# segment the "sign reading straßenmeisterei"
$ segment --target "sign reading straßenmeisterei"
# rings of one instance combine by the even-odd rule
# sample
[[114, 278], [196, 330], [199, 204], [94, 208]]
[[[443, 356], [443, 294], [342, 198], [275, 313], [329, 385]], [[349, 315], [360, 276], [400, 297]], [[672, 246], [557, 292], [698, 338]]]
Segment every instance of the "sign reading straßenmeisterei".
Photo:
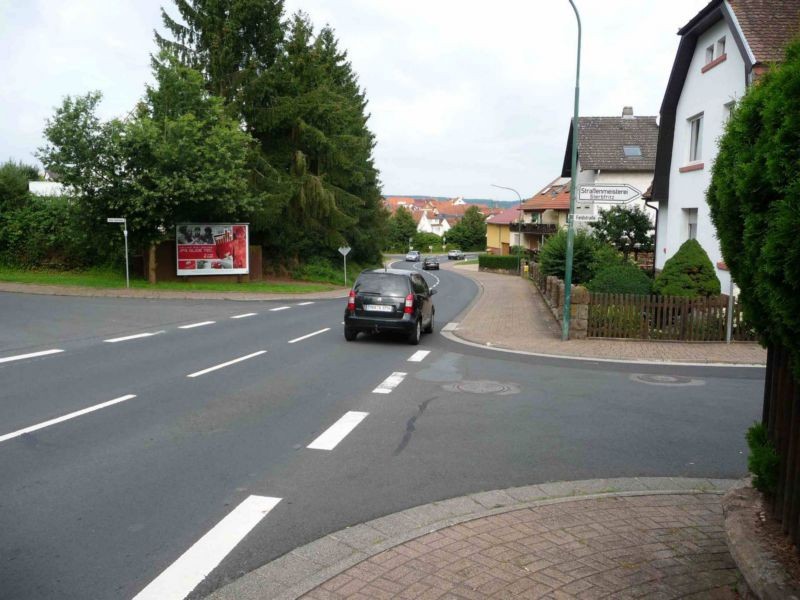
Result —
[[641, 196], [641, 191], [628, 184], [596, 184], [594, 185], [583, 185], [579, 187], [579, 199], [589, 201], [607, 203], [612, 204], [617, 203], [622, 204], [635, 200]]

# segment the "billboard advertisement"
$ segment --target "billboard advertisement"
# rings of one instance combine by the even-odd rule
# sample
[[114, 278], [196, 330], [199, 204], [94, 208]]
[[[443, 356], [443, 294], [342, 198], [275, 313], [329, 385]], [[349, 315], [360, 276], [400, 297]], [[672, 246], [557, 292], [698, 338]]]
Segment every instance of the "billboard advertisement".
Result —
[[177, 276], [212, 275], [236, 275], [249, 273], [249, 233], [247, 224], [186, 223], [177, 225], [176, 232], [177, 256]]

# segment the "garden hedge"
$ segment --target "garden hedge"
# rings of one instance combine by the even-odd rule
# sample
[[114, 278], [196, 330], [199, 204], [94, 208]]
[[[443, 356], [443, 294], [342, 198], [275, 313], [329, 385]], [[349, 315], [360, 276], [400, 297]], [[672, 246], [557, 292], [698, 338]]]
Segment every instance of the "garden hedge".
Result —
[[516, 271], [518, 269], [519, 261], [518, 256], [506, 255], [493, 255], [485, 254], [478, 257], [479, 268], [512, 270]]

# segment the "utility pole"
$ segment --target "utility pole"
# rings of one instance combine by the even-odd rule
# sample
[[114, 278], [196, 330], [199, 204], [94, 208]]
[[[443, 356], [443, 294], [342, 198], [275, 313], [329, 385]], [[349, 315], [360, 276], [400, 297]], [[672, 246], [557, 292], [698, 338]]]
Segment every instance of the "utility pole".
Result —
[[579, 93], [581, 46], [581, 22], [578, 10], [573, 0], [569, 0], [577, 18], [578, 36], [576, 78], [574, 100], [573, 129], [572, 142], [571, 165], [570, 211], [568, 217], [568, 227], [565, 272], [565, 293], [562, 323], [562, 340], [567, 341], [569, 337], [571, 310], [571, 291], [574, 243], [574, 220], [576, 200], [577, 180], [577, 158], [579, 138]]

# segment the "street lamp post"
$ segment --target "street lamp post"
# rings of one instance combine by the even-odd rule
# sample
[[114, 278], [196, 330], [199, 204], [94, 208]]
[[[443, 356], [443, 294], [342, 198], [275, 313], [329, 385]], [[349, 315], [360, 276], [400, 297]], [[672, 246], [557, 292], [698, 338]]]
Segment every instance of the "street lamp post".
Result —
[[577, 157], [579, 137], [579, 91], [581, 48], [581, 22], [579, 13], [573, 0], [569, 1], [576, 15], [578, 33], [576, 78], [574, 98], [573, 131], [572, 142], [571, 167], [570, 212], [569, 210], [565, 273], [565, 293], [562, 323], [562, 340], [565, 341], [569, 339], [571, 308], [571, 292], [574, 242], [574, 219], [576, 199], [577, 179]]
[[521, 259], [522, 237], [522, 198], [518, 191], [513, 188], [492, 184], [490, 186], [507, 190], [514, 192], [518, 196], [519, 202], [518, 229], [518, 273], [522, 274]]

